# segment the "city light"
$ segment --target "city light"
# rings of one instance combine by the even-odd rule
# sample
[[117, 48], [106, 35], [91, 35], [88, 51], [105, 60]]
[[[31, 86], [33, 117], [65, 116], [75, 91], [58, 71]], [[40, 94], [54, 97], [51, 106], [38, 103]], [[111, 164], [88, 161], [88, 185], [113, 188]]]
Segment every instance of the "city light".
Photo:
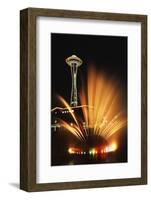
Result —
[[95, 149], [92, 149], [92, 153], [94, 156], [95, 152]]
[[112, 152], [117, 150], [117, 143], [116, 142], [112, 142], [108, 147], [107, 145], [106, 152]]
[[74, 154], [75, 153], [73, 149], [74, 148], [69, 148], [68, 151], [69, 154]]
[[73, 147], [71, 147], [68, 149], [68, 153], [71, 154], [86, 155], [95, 156], [103, 154], [105, 154], [116, 151], [118, 147], [117, 142], [113, 141], [115, 142], [113, 142], [106, 146], [103, 146], [91, 148], [87, 151], [84, 149], [77, 148]]
[[89, 152], [90, 156], [92, 153], [91, 149]]

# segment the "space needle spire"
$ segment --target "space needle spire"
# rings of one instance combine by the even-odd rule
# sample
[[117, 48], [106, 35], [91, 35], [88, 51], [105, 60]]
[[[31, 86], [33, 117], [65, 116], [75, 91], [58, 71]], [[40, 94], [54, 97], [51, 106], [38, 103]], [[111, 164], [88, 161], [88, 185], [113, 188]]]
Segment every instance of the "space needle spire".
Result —
[[72, 81], [71, 94], [70, 105], [73, 106], [73, 107], [78, 105], [77, 89], [77, 75], [78, 67], [82, 65], [82, 63], [83, 63], [81, 59], [75, 55], [73, 55], [71, 56], [66, 59], [66, 63], [70, 66], [71, 72]]

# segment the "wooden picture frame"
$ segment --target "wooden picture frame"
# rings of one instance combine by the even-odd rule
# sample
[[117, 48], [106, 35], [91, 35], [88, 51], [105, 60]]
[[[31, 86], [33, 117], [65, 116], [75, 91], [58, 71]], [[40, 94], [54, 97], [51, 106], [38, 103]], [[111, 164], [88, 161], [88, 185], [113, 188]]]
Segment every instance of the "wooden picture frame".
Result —
[[[94, 12], [80, 11], [64, 10], [44, 9], [36, 8], [28, 8], [20, 11], [20, 17], [20, 189], [31, 192], [34, 191], [60, 190], [69, 189], [92, 188], [115, 186], [136, 185], [147, 184], [147, 15], [123, 14], [112, 13]], [[106, 180], [95, 180], [83, 181], [69, 182], [47, 183], [36, 183], [36, 18], [40, 16], [49, 17], [55, 17], [80, 19], [85, 20], [85, 19], [96, 20], [108, 20], [112, 21], [129, 22], [141, 22], [141, 177], [137, 178], [114, 179]]]

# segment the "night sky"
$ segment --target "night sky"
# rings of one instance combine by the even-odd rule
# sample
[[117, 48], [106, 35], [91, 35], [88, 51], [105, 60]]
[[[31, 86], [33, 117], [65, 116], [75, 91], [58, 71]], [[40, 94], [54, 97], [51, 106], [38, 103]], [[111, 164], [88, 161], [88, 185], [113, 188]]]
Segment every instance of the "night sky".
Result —
[[83, 60], [83, 64], [78, 69], [78, 75], [77, 79], [78, 85], [78, 90], [80, 87], [80, 81], [84, 76], [87, 72], [88, 66], [90, 64], [94, 64], [96, 68], [106, 73], [109, 78], [115, 78], [119, 83], [119, 87], [121, 88], [124, 107], [127, 107], [127, 37], [109, 36], [86, 35], [70, 34], [51, 33], [51, 62], [52, 98], [52, 108], [57, 106], [58, 102], [56, 100], [55, 95], [58, 94], [64, 97], [68, 102], [70, 101], [71, 83], [71, 76], [70, 67], [66, 64], [65, 59], [72, 55], [76, 55]]

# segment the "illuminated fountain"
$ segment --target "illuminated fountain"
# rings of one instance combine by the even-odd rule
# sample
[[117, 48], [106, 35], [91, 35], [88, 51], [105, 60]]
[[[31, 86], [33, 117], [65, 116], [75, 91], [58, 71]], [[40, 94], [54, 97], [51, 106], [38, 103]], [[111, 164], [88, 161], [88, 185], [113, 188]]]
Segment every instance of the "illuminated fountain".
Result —
[[98, 72], [94, 66], [88, 66], [87, 75], [86, 81], [80, 84], [79, 93], [79, 104], [78, 106], [77, 85], [77, 75], [78, 67], [82, 64], [82, 60], [76, 56], [72, 55], [66, 59], [66, 63], [70, 66], [72, 79], [71, 98], [69, 103], [61, 96], [57, 95], [63, 107], [57, 107], [52, 110], [54, 118], [57, 123], [53, 125], [62, 130], [64, 129], [67, 134], [70, 134], [77, 139], [79, 145], [75, 146], [69, 143], [69, 147], [67, 150], [68, 153], [72, 155], [76, 154], [89, 155], [98, 155], [100, 154], [105, 155], [106, 153], [113, 152], [117, 150], [119, 146], [118, 141], [116, 136], [124, 132], [123, 129], [125, 129], [127, 125], [127, 119], [121, 104], [120, 93], [115, 80], [108, 79], [102, 72]]
[[[68, 110], [70, 115], [72, 119], [72, 124], [65, 120], [61, 119], [59, 120], [60, 125], [77, 138], [80, 142], [85, 150], [80, 152], [88, 152], [88, 149], [92, 149], [96, 146], [101, 145], [106, 145], [103, 151], [107, 152], [111, 152], [113, 150], [117, 149], [117, 142], [115, 149], [115, 145], [108, 145], [113, 143], [113, 137], [122, 132], [122, 131], [127, 125], [127, 120], [125, 114], [122, 109], [120, 102], [120, 94], [117, 86], [115, 80], [108, 80], [105, 75], [96, 71], [94, 67], [89, 67], [88, 73], [87, 82], [81, 84], [80, 95], [80, 102], [83, 118], [74, 112], [72, 112], [72, 106], [68, 104], [64, 98], [60, 96], [59, 99], [63, 106]], [[88, 106], [82, 106], [86, 104]]]

